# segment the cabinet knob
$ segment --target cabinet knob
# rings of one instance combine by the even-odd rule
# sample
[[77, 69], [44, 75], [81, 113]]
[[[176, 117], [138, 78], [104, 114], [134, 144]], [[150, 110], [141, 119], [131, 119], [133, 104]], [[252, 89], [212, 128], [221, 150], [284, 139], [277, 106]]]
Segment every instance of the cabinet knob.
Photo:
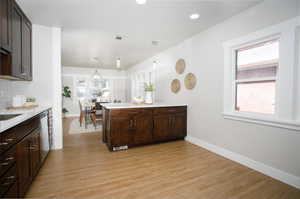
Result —
[[9, 164], [9, 162], [5, 162], [0, 164], [2, 165], [0, 166], [8, 166]]
[[14, 157], [9, 157], [5, 159], [8, 161], [14, 160]]
[[5, 146], [9, 144], [10, 143], [4, 142], [2, 143], [0, 143], [0, 146]]
[[10, 186], [11, 184], [11, 182], [6, 182], [1, 184], [3, 186]]
[[37, 149], [33, 146], [30, 146], [29, 149], [30, 150], [34, 150]]
[[6, 179], [11, 180], [17, 178], [14, 176], [8, 176], [10, 177], [6, 177]]

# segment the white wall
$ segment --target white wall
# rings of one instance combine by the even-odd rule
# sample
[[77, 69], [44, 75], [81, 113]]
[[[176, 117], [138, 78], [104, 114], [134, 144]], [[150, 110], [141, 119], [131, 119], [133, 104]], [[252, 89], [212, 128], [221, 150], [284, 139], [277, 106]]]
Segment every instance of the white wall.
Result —
[[[61, 109], [61, 63], [60, 59], [61, 55], [61, 29], [48, 27], [37, 25], [33, 25], [32, 30], [32, 53], [33, 75], [33, 81], [29, 82], [21, 81], [13, 81], [1, 80], [0, 90], [5, 91], [4, 96], [9, 96], [4, 104], [9, 104], [12, 96], [19, 94], [29, 97], [33, 97], [37, 98], [37, 103], [41, 105], [51, 105], [53, 108], [53, 114], [54, 122], [53, 120], [54, 132], [54, 148], [58, 149], [62, 148], [62, 132]], [[2, 88], [3, 86], [8, 87], [9, 89]]]
[[[152, 67], [152, 62], [157, 59], [158, 63], [156, 73], [156, 97], [159, 101], [188, 104], [188, 135], [217, 146], [249, 158], [256, 161], [280, 170], [292, 175], [300, 177], [300, 133], [295, 131], [259, 125], [236, 121], [227, 120], [222, 117], [223, 105], [223, 76], [224, 60], [222, 43], [264, 28], [299, 15], [299, 0], [267, 0], [254, 7], [183, 42], [176, 46], [161, 53], [143, 62], [132, 67], [128, 72], [133, 73]], [[183, 76], [189, 72], [193, 72], [197, 76], [198, 80], [196, 88], [191, 91], [186, 90], [183, 85], [181, 91], [177, 94], [171, 93], [170, 88], [171, 79], [179, 78], [183, 84]], [[184, 75], [179, 75], [175, 74], [175, 63], [180, 58], [185, 58], [187, 65]]]
[[[76, 91], [75, 87], [77, 78], [84, 77], [88, 79], [92, 77], [95, 72], [95, 68], [80, 67], [76, 67], [64, 66], [62, 69], [62, 76], [63, 86], [69, 86], [72, 93], [71, 98], [63, 98], [63, 107], [68, 110], [67, 116], [79, 116], [79, 112], [80, 114], [78, 99], [76, 95]], [[128, 80], [127, 73], [126, 71], [103, 69], [97, 69], [104, 79], [108, 80], [110, 89], [110, 97], [111, 101], [117, 100], [121, 100], [123, 102], [128, 102], [128, 84], [127, 86]]]

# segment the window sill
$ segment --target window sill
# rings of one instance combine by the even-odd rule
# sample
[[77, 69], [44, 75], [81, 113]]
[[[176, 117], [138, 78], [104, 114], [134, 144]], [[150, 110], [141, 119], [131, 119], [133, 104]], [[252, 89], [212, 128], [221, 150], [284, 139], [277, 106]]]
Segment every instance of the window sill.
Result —
[[256, 116], [252, 116], [235, 113], [223, 113], [223, 117], [226, 119], [235, 120], [245, 122], [258, 124], [262, 125], [275, 127], [287, 129], [300, 131], [300, 122], [298, 121], [294, 121], [280, 120], [272, 118], [268, 118]]

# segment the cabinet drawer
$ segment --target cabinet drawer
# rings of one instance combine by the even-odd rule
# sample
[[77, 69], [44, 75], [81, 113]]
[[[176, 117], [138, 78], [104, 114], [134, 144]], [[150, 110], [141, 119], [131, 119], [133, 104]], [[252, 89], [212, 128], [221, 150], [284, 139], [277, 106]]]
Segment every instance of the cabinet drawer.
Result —
[[2, 154], [0, 158], [0, 176], [2, 176], [11, 166], [15, 164], [16, 160], [16, 148], [15, 146], [13, 147], [9, 150]]
[[0, 153], [4, 152], [6, 150], [16, 143], [16, 130], [17, 129], [14, 128], [10, 129], [5, 132], [0, 134]]
[[0, 194], [1, 196], [7, 192], [12, 186], [13, 185], [16, 183], [17, 175], [16, 166], [13, 166], [6, 174], [1, 177], [0, 182]]
[[162, 114], [178, 113], [184, 112], [188, 109], [185, 107], [167, 107], [163, 108], [156, 108], [153, 110], [153, 114], [157, 115]]
[[111, 116], [126, 117], [134, 116], [140, 114], [145, 114], [147, 113], [152, 114], [152, 110], [148, 109], [119, 109], [115, 110], [110, 110], [110, 114]]
[[22, 139], [24, 137], [34, 130], [35, 129], [39, 127], [39, 121], [38, 117], [34, 117], [34, 118], [28, 120], [22, 123], [16, 127], [16, 135], [18, 140]]

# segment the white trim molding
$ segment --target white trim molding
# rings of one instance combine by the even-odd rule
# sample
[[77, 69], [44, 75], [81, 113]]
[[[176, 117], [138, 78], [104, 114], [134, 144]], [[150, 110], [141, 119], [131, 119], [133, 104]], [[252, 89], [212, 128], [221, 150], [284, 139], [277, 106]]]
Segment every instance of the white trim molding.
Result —
[[[223, 117], [226, 119], [238, 120], [238, 121], [254, 123], [299, 131], [300, 129], [300, 112], [298, 111], [300, 106], [300, 95], [296, 92], [300, 90], [299, 77], [299, 65], [298, 61], [300, 54], [298, 44], [299, 46], [299, 39], [300, 17], [296, 17], [278, 24], [266, 28], [236, 39], [228, 41], [223, 43], [224, 51], [224, 68]], [[279, 52], [279, 65], [277, 75], [275, 79], [276, 81], [275, 113], [273, 114], [249, 113], [235, 110], [236, 94], [236, 73], [235, 69], [236, 55], [236, 50], [240, 48], [262, 42], [263, 41], [273, 40], [274, 39], [279, 39], [280, 43]]]
[[78, 114], [70, 114], [66, 113], [64, 116], [64, 118], [77, 117], [81, 116]]
[[233, 161], [252, 169], [262, 173], [273, 178], [290, 185], [297, 188], [298, 189], [300, 189], [300, 177], [293, 175], [281, 170], [272, 167], [251, 159], [247, 157], [220, 147], [206, 142], [197, 138], [191, 136], [187, 136], [185, 140], [200, 147], [207, 149], [207, 150], [222, 156]]
[[223, 113], [223, 117], [226, 119], [228, 119], [245, 122], [254, 123], [258, 124], [263, 125], [269, 126], [282, 128], [286, 129], [295, 130], [300, 132], [300, 122], [294, 121], [280, 120], [271, 118], [267, 118], [256, 116], [255, 117], [253, 116], [246, 115], [235, 113], [236, 114], [228, 113]]

